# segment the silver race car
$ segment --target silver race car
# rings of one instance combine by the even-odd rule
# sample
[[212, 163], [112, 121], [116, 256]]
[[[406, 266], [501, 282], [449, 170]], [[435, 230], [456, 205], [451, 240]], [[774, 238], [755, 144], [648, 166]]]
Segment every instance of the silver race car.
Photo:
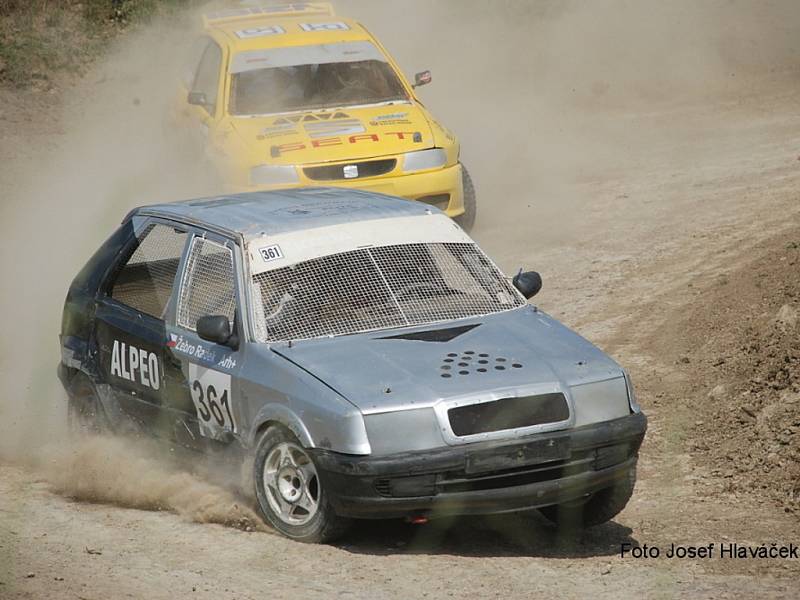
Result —
[[521, 273], [509, 281], [467, 235], [438, 209], [379, 194], [320, 187], [219, 197], [148, 206], [133, 210], [75, 278], [64, 305], [59, 376], [68, 393], [68, 413], [73, 423], [105, 431], [147, 433], [196, 450], [218, 454], [247, 467], [249, 485], [266, 520], [285, 535], [303, 541], [333, 540], [352, 518], [409, 518], [419, 522], [446, 515], [536, 510], [558, 525], [589, 526], [606, 522], [623, 509], [633, 492], [637, 454], [647, 426], [625, 371], [596, 347], [525, 301], [542, 287], [536, 272]]

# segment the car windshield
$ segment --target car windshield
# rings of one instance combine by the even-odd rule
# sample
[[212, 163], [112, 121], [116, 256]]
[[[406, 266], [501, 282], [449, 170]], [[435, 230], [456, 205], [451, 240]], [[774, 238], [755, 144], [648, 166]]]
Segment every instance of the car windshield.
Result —
[[350, 42], [344, 43], [242, 52], [234, 57], [231, 70], [232, 76], [229, 113], [239, 116], [270, 114], [353, 105], [409, 100], [405, 90], [396, 73], [376, 47], [368, 42]]
[[433, 323], [500, 312], [524, 305], [524, 301], [494, 265], [473, 243], [424, 243], [359, 249], [313, 259], [290, 266], [254, 275], [254, 302], [256, 309], [257, 337], [263, 341], [298, 340]]

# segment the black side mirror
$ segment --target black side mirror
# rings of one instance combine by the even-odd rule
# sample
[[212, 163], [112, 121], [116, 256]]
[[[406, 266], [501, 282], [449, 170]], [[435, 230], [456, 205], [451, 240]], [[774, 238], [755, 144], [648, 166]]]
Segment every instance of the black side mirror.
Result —
[[432, 80], [432, 75], [430, 70], [426, 70], [415, 74], [415, 84], [411, 87], [415, 88], [420, 86], [429, 84]]
[[534, 271], [522, 272], [521, 270], [517, 275], [513, 277], [512, 282], [515, 288], [517, 288], [526, 299], [529, 299], [537, 294], [542, 289], [542, 279], [539, 273]]
[[238, 344], [237, 336], [233, 333], [229, 319], [223, 315], [201, 316], [197, 321], [196, 326], [197, 334], [201, 339], [222, 345], [226, 345], [235, 348]]
[[209, 104], [205, 93], [197, 91], [190, 91], [188, 94], [187, 101], [190, 105], [207, 106]]

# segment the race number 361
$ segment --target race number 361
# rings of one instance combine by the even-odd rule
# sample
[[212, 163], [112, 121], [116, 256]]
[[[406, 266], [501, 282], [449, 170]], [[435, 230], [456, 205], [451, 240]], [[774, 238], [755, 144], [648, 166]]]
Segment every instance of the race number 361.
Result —
[[269, 246], [259, 248], [259, 252], [263, 260], [266, 262], [283, 258], [283, 255], [278, 244]]
[[226, 431], [236, 433], [237, 429], [232, 402], [230, 375], [192, 363], [189, 364], [189, 383], [191, 395], [196, 411], [200, 431], [203, 436], [215, 438], [221, 433]]

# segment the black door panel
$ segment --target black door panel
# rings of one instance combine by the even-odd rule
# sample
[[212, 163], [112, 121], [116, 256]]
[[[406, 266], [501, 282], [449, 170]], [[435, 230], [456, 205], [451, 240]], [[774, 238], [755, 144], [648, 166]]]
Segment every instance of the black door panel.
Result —
[[164, 350], [165, 330], [163, 321], [143, 314], [112, 300], [102, 299], [98, 304], [96, 315], [96, 336], [101, 376], [112, 388], [121, 409], [148, 432], [159, 435], [164, 431], [164, 425], [161, 421], [162, 396], [168, 368], [164, 363]]

